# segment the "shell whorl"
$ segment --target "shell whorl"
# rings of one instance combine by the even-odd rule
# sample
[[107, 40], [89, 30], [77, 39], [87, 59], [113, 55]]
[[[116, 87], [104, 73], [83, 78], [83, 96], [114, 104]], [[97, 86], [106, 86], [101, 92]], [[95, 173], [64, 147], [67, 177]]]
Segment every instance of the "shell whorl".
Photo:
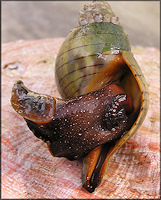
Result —
[[79, 11], [78, 22], [78, 26], [80, 26], [90, 24], [96, 22], [111, 22], [118, 25], [120, 24], [119, 19], [120, 18], [116, 17], [112, 10], [110, 6], [107, 2], [92, 2], [92, 3], [84, 5], [84, 7], [83, 9]]

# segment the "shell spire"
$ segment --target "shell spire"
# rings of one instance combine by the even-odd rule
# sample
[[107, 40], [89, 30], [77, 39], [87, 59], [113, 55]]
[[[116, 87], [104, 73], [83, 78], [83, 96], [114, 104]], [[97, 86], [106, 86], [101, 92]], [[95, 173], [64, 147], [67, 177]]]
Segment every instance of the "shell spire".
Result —
[[107, 2], [103, 1], [95, 2], [94, 0], [92, 3], [84, 5], [84, 7], [83, 9], [79, 11], [78, 21], [78, 25], [80, 26], [90, 24], [96, 22], [111, 22], [111, 23], [119, 25], [120, 24], [119, 19], [120, 18], [116, 17], [112, 10], [110, 6]]

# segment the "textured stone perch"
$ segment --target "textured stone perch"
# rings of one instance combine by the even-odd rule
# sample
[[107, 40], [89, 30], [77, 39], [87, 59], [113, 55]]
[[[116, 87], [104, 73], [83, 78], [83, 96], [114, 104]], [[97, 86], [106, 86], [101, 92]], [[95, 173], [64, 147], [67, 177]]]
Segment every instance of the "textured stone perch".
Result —
[[159, 115], [160, 106], [159, 101], [160, 97], [159, 74], [160, 68], [159, 64], [160, 58], [160, 51], [154, 48], [132, 47], [132, 51], [142, 70], [148, 83], [150, 96], [149, 110], [146, 118], [143, 124], [136, 134], [123, 145], [112, 158], [109, 164], [107, 172], [100, 186], [91, 194], [82, 189], [81, 175], [82, 171], [82, 161], [70, 161], [65, 158], [52, 157], [47, 148], [46, 144], [42, 141], [36, 138], [28, 128], [23, 118], [15, 112], [11, 106], [10, 101], [12, 87], [15, 81], [21, 79], [27, 87], [37, 92], [59, 97], [54, 79], [54, 68], [56, 56], [64, 38], [56, 38], [54, 39], [48, 39], [33, 41], [18, 41], [5, 44], [2, 44], [2, 121], [2, 198], [51, 198], [66, 198], [75, 199], [79, 198], [83, 199], [98, 198], [124, 198], [151, 199], [160, 197], [160, 148], [159, 144], [160, 138], [160, 113]]

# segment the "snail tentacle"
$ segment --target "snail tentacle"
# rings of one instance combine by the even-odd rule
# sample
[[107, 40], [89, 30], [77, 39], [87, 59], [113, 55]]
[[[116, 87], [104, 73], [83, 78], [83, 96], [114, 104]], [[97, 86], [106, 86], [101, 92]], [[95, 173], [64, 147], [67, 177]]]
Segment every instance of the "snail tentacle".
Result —
[[11, 102], [12, 106], [19, 114], [25, 118], [35, 122], [38, 123], [45, 123], [49, 122], [53, 118], [55, 111], [55, 109], [56, 99], [47, 95], [42, 95], [34, 92], [28, 89], [24, 86], [23, 82], [19, 80], [18, 82], [17, 80], [12, 89], [12, 93]]

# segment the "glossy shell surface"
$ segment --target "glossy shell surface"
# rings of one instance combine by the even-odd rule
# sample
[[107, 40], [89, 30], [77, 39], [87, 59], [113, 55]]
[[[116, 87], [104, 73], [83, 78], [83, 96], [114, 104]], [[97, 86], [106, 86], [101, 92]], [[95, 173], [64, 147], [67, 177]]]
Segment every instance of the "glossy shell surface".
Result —
[[[78, 27], [71, 31], [71, 32], [65, 40], [61, 47], [56, 60], [55, 76], [59, 92], [63, 98], [71, 98], [80, 95], [84, 93], [93, 91], [102, 80], [103, 75], [103, 70], [107, 68], [106, 74], [108, 79], [106, 83], [110, 83], [119, 79], [121, 85], [128, 95], [132, 98], [135, 110], [134, 113], [135, 117], [134, 122], [129, 131], [124, 136], [119, 139], [115, 145], [109, 152], [107, 157], [107, 161], [104, 167], [105, 169], [111, 157], [116, 151], [122, 145], [133, 135], [143, 122], [148, 109], [148, 89], [146, 81], [142, 72], [134, 57], [133, 56], [128, 38], [122, 27], [107, 3], [98, 2], [97, 5], [103, 6], [105, 5], [107, 13], [102, 20], [93, 22], [87, 20], [85, 24], [83, 23]], [[113, 74], [108, 69], [108, 64], [120, 54], [125, 65], [115, 72], [115, 68]], [[88, 8], [84, 7], [84, 13], [87, 13], [83, 15], [82, 20], [88, 13], [88, 10], [92, 9], [97, 4], [93, 3]], [[101, 17], [104, 12], [104, 7], [99, 10]], [[86, 168], [84, 168], [83, 179], [85, 179], [86, 173]], [[105, 19], [106, 15], [108, 15], [109, 19]], [[112, 75], [108, 75], [109, 71]], [[98, 75], [100, 78], [96, 79]], [[100, 71], [102, 74], [99, 75]]]
[[109, 23], [105, 22], [100, 23], [96, 22], [94, 23], [85, 25], [74, 29], [65, 40], [61, 47], [56, 60], [56, 64], [55, 75], [58, 89], [60, 93], [63, 98], [70, 98], [81, 95], [88, 84], [93, 77], [116, 55], [121, 51], [130, 51], [130, 45], [126, 35], [122, 27], [114, 24], [110, 22]]

